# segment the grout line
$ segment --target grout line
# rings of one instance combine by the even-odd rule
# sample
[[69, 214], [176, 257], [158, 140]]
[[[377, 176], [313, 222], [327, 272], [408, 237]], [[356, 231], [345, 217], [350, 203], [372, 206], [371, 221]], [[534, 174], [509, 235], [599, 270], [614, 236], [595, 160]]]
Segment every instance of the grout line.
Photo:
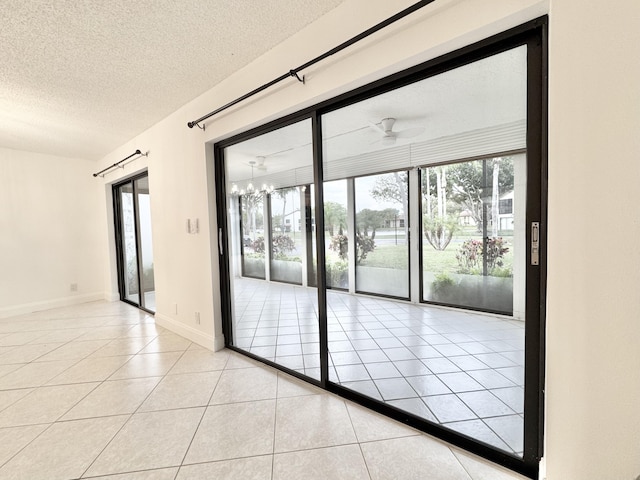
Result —
[[[54, 423], [51, 423], [45, 428], [37, 435], [30, 441], [26, 444], [13, 455], [6, 460], [5, 462], [1, 463], [0, 464], [0, 470], [14, 458], [17, 456], [24, 450], [34, 442], [54, 425]], [[8, 427], [6, 428], [10, 428], [12, 427]], [[38, 425], [40, 424], [35, 424]]]
[[[37, 362], [37, 360], [43, 356], [53, 352], [73, 343], [106, 340], [107, 342], [96, 350], [89, 354], [79, 359], [74, 363], [45, 383], [34, 387], [26, 387], [10, 389], [11, 390], [23, 390], [32, 389], [29, 393], [2, 409], [4, 410], [19, 402], [39, 388], [72, 386], [92, 383], [96, 383], [95, 387], [87, 393], [54, 422], [41, 425], [48, 425], [45, 429], [10, 458], [13, 458], [30, 445], [45, 432], [49, 430], [55, 423], [60, 423], [85, 420], [93, 418], [101, 418], [117, 416], [124, 416], [129, 415], [120, 428], [107, 443], [100, 453], [95, 457], [85, 472], [85, 474], [114, 440], [122, 430], [130, 421], [134, 414], [139, 413], [142, 406], [154, 393], [165, 378], [170, 375], [172, 370], [175, 366], [184, 356], [189, 349], [185, 349], [173, 364], [167, 370], [164, 375], [158, 376], [150, 376], [136, 377], [124, 379], [110, 379], [114, 374], [130, 362], [135, 357], [142, 355], [173, 353], [171, 352], [152, 352], [148, 354], [142, 352], [151, 343], [160, 337], [160, 335], [155, 335], [152, 337], [131, 337], [123, 336], [112, 339], [95, 339], [83, 340], [76, 338], [63, 342], [59, 342], [61, 345], [41, 356], [23, 365], [24, 366], [32, 364], [46, 363], [48, 362]], [[160, 379], [140, 403], [133, 413], [129, 414], [119, 414], [91, 417], [83, 419], [74, 419], [64, 421], [60, 419], [102, 385], [109, 381], [121, 381], [132, 380], [136, 378], [141, 379], [157, 378], [160, 377]], [[119, 367], [106, 378], [102, 380], [91, 381], [72, 383], [66, 383], [55, 385], [47, 384], [62, 375], [70, 369], [89, 358], [101, 349], [117, 341], [126, 340], [135, 338], [148, 339], [147, 343], [139, 350], [134, 354], [128, 354], [129, 359]], [[222, 370], [214, 370], [220, 373], [206, 405], [175, 408], [167, 408], [144, 413], [148, 413], [166, 411], [185, 410], [195, 408], [203, 408], [203, 412], [201, 417], [183, 457], [181, 464], [182, 465], [200, 427], [212, 399], [215, 392], [219, 385], [223, 374], [228, 371], [232, 372], [238, 369], [226, 369], [233, 355], [228, 355]], [[329, 323], [337, 327], [336, 332], [341, 332], [347, 337], [346, 339], [354, 349], [353, 352], [357, 353], [359, 351], [353, 347], [352, 339], [346, 333], [360, 331], [370, 332], [366, 325], [367, 322], [362, 322], [356, 321], [352, 322], [348, 322], [343, 326], [339, 318], [345, 313], [349, 313], [349, 308], [345, 303], [345, 308], [337, 310], [335, 315], [330, 315]], [[406, 331], [399, 330], [402, 328], [407, 328], [411, 329], [416, 328], [410, 314], [405, 315], [406, 309], [400, 309], [403, 311], [389, 311], [389, 315], [394, 315], [397, 320], [391, 320], [399, 325], [401, 324], [405, 327], [396, 326], [392, 326], [389, 330], [392, 336], [383, 338], [395, 338], [403, 344], [403, 348], [409, 349], [396, 334], [401, 332], [406, 334]], [[277, 408], [279, 400], [278, 395], [280, 391], [280, 372], [276, 369], [271, 369], [277, 373], [275, 407], [274, 430], [272, 454], [272, 478], [274, 474], [275, 462], [275, 436], [277, 425]], [[496, 332], [493, 330], [482, 330], [473, 336], [481, 339], [473, 339], [473, 343], [477, 343], [482, 344], [492, 342], [500, 342], [507, 343], [508, 338], [498, 338], [496, 333], [493, 334], [494, 340], [487, 338], [489, 331]], [[299, 310], [299, 304], [302, 300], [301, 296], [296, 294], [292, 298], [296, 303], [296, 314], [298, 318], [297, 325], [298, 335], [302, 335], [302, 328]], [[96, 318], [105, 319], [103, 324], [99, 326], [107, 326], [106, 323], [111, 323], [118, 319], [121, 314], [115, 314], [113, 315], [107, 315], [88, 317], [84, 317], [87, 321], [92, 318]], [[126, 323], [119, 326], [123, 327], [128, 326], [125, 332], [130, 332], [139, 326], [143, 326], [150, 323], [140, 320], [139, 322], [130, 324]], [[379, 305], [384, 305], [383, 301], [379, 301], [368, 305], [369, 310], [374, 317], [377, 315], [374, 312], [380, 309]], [[448, 340], [450, 344], [458, 345], [458, 343], [449, 340], [447, 336], [457, 333], [453, 331], [449, 333], [436, 331], [436, 334]], [[262, 304], [260, 314], [267, 308], [268, 302], [262, 299]], [[259, 400], [249, 400], [240, 402], [230, 402], [220, 405], [244, 403], [257, 401]], [[493, 351], [486, 353], [492, 355], [500, 355], [512, 361], [500, 352]], [[347, 409], [352, 427], [357, 439], [357, 434], [348, 408]], [[13, 346], [16, 348], [27, 347], [33, 345], [43, 345], [28, 343], [21, 346]], [[60, 329], [48, 330], [45, 336], [58, 330], [71, 329], [69, 328], [64, 328]], [[486, 370], [490, 370], [501, 375], [501, 373], [494, 368], [487, 366]], [[279, 309], [286, 297], [279, 296]], [[78, 337], [81, 337], [91, 332], [91, 327], [82, 327], [89, 330]], [[20, 331], [0, 335], [0, 339], [14, 333], [22, 333]], [[362, 444], [367, 442], [361, 442], [357, 442], [364, 459], [362, 448]], [[246, 366], [245, 368], [262, 367], [264, 369], [265, 365]], [[290, 320], [285, 320], [283, 327], [289, 327]], [[484, 418], [496, 418], [510, 416], [508, 414], [491, 417]], [[458, 356], [453, 354], [450, 356], [444, 355], [440, 358], [448, 358]], [[318, 448], [308, 448], [310, 449], [295, 450], [293, 451], [317, 450]], [[507, 348], [498, 346], [501, 344], [493, 344], [492, 348]], [[353, 365], [362, 365], [366, 368], [367, 363], [362, 362]], [[490, 389], [483, 386], [483, 389], [477, 391], [490, 391]], [[333, 445], [319, 448], [331, 448], [341, 445]], [[179, 475], [180, 467], [179, 465], [174, 478]], [[257, 329], [260, 321], [260, 315], [258, 318], [255, 329]], [[379, 345], [378, 339], [372, 337], [376, 345]], [[109, 327], [118, 328], [118, 325], [108, 325]], [[523, 368], [519, 365], [514, 365], [513, 368]], [[252, 455], [244, 458], [250, 458], [255, 457], [258, 455]], [[370, 377], [370, 379], [377, 388], [377, 384]], [[322, 390], [318, 393], [329, 393], [325, 390]], [[195, 372], [183, 372], [182, 374], [197, 373]], [[38, 322], [43, 320], [34, 319], [33, 322]], [[122, 318], [123, 321], [131, 321], [126, 318]], [[491, 431], [495, 433], [495, 431], [485, 424]], [[496, 436], [502, 440], [502, 437], [496, 433]], [[394, 364], [398, 361], [388, 360]], [[407, 378], [403, 375], [396, 378]], [[434, 374], [435, 378], [439, 378], [438, 374]], [[494, 395], [497, 399], [503, 403], [501, 399]], [[277, 329], [282, 328], [278, 325], [275, 325]], [[469, 370], [461, 369], [463, 373]], [[3, 465], [4, 465], [12, 459], [8, 459]], [[416, 334], [416, 337], [422, 338], [420, 335]], [[103, 357], [106, 358], [113, 358], [114, 356]], [[477, 417], [482, 421], [484, 417]], [[304, 360], [304, 351], [301, 356]], [[254, 331], [253, 341], [256, 337]], [[520, 350], [514, 348], [513, 352]], [[385, 340], [379, 340], [384, 344]], [[422, 398], [418, 396], [410, 398]], [[13, 349], [3, 353], [7, 353], [13, 350]], [[66, 317], [60, 320], [67, 320]], [[263, 400], [273, 400], [271, 399], [260, 399]], [[330, 320], [335, 317], [335, 321]], [[381, 319], [380, 323], [385, 323]], [[474, 357], [476, 355], [468, 354]], [[368, 362], [372, 364], [377, 362]], [[519, 385], [515, 385], [511, 387], [516, 387]], [[202, 462], [206, 464], [211, 462]], [[59, 362], [65, 360], [57, 360]], [[279, 336], [276, 333], [276, 338]], [[123, 355], [115, 355], [118, 356], [125, 356]], [[9, 372], [6, 375], [13, 373]], [[417, 359], [421, 361], [424, 359]], [[367, 308], [365, 305], [363, 308]], [[437, 325], [441, 325], [439, 322]], [[359, 336], [357, 333], [355, 336]], [[384, 352], [384, 349], [380, 349]], [[23, 367], [19, 367], [18, 370]]]
[[277, 373], [276, 384], [276, 397], [274, 403], [274, 421], [272, 441], [272, 447], [271, 462], [272, 466], [271, 471], [271, 479], [273, 479], [275, 472], [275, 454], [276, 456], [275, 450], [276, 442], [277, 420], [277, 415], [279, 399], [278, 395], [279, 389], [279, 385], [280, 375], [281, 374]]

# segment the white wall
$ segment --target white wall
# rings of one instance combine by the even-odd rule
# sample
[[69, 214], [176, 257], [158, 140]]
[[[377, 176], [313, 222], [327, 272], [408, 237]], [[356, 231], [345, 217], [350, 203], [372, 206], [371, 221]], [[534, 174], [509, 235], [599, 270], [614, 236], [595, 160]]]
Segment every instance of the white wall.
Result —
[[[86, 160], [66, 158], [0, 148], [0, 318], [38, 310], [103, 298], [104, 290], [101, 241], [105, 228], [101, 217], [95, 215], [100, 206], [101, 198], [96, 191], [91, 174], [95, 164]], [[77, 291], [71, 292], [71, 284], [77, 284]]]
[[549, 479], [589, 479], [634, 480], [640, 473], [640, 249], [639, 181], [640, 177], [640, 6], [636, 0], [619, 0], [615, 2], [585, 2], [577, 0], [559, 0], [552, 3], [550, 33], [549, 146], [549, 239], [547, 369], [547, 465]]
[[[102, 160], [104, 167], [130, 154], [134, 149], [150, 150], [149, 158], [140, 160], [106, 178], [108, 183], [148, 164], [151, 193], [157, 297], [157, 321], [207, 346], [221, 346], [215, 213], [210, 143], [315, 103], [550, 12], [549, 277], [548, 295], [546, 476], [548, 480], [598, 479], [633, 480], [640, 472], [640, 347], [640, 302], [638, 294], [640, 250], [634, 244], [640, 236], [640, 223], [634, 207], [638, 204], [638, 141], [640, 128], [638, 88], [640, 84], [638, 8], [634, 0], [620, 0], [614, 4], [568, 0], [483, 0], [440, 0], [372, 38], [307, 70], [307, 85], [291, 80], [209, 121], [205, 132], [185, 127], [187, 122], [286, 72], [395, 13], [414, 1], [350, 0]], [[112, 231], [104, 242], [107, 289], [114, 290]], [[185, 229], [186, 218], [200, 219], [200, 235], [188, 235]], [[100, 190], [105, 218], [111, 208], [104, 186]], [[201, 312], [202, 324], [194, 324], [195, 311]]]

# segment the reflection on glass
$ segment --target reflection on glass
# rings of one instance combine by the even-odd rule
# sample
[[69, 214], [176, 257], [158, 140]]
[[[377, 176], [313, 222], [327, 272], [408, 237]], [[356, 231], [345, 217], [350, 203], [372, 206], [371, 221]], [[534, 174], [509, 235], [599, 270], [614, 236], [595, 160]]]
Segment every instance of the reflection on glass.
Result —
[[317, 257], [316, 232], [315, 209], [315, 188], [312, 184], [304, 187], [304, 197], [305, 213], [303, 217], [307, 219], [306, 230], [306, 242], [307, 274], [307, 282], [308, 286], [317, 287]]
[[135, 189], [137, 197], [138, 219], [138, 226], [140, 241], [140, 262], [142, 266], [142, 274], [140, 280], [143, 293], [141, 305], [151, 311], [155, 311], [155, 291], [154, 274], [153, 251], [151, 224], [150, 200], [148, 178], [146, 176], [135, 180]]
[[305, 120], [227, 147], [224, 152], [227, 201], [227, 224], [228, 238], [233, 345], [314, 379], [320, 379], [319, 333], [317, 291], [315, 284], [315, 269], [313, 194], [311, 186], [314, 182], [313, 176], [310, 120]]
[[408, 248], [408, 172], [395, 172], [386, 174], [355, 178], [355, 205], [356, 211], [355, 220], [356, 230], [355, 234], [356, 290], [360, 292], [372, 293], [405, 298], [409, 297]]
[[[522, 456], [524, 376], [525, 263], [526, 154], [503, 154], [526, 150], [527, 87], [526, 46], [521, 46], [336, 109], [321, 116], [325, 227], [335, 231], [326, 233], [327, 283], [332, 289], [327, 294], [329, 381], [517, 456]], [[346, 262], [349, 273], [341, 291], [334, 286], [342, 280], [329, 275], [342, 250], [329, 240], [337, 236], [340, 222], [332, 220], [333, 201], [346, 210]], [[426, 301], [464, 309], [464, 313], [421, 303]]]
[[264, 224], [264, 192], [251, 192], [240, 196], [239, 199], [242, 215], [241, 232], [242, 236], [242, 240], [241, 244], [243, 253], [242, 258], [242, 271], [244, 276], [249, 277], [265, 279], [265, 247]]
[[347, 180], [339, 180], [324, 183], [324, 205], [326, 272], [326, 279], [327, 287], [345, 290], [349, 288], [349, 264], [347, 214], [348, 195], [347, 190]]
[[124, 274], [125, 298], [139, 305], [138, 265], [137, 258], [137, 247], [135, 227], [135, 215], [133, 197], [133, 188], [132, 184], [127, 184], [120, 187], [121, 203], [122, 233], [122, 243], [124, 258]]
[[523, 192], [516, 192], [515, 170], [521, 178], [524, 174], [523, 160], [519, 157], [498, 157], [426, 168], [421, 170], [422, 186], [423, 278], [423, 300], [512, 315], [514, 308], [514, 252], [515, 243], [514, 235], [523, 234], [524, 208], [515, 201]]
[[302, 284], [303, 273], [302, 268], [302, 257], [307, 253], [303, 251], [305, 239], [305, 224], [301, 221], [300, 196], [302, 190], [298, 187], [287, 187], [285, 188], [277, 189], [270, 195], [271, 225], [271, 280], [297, 284]]

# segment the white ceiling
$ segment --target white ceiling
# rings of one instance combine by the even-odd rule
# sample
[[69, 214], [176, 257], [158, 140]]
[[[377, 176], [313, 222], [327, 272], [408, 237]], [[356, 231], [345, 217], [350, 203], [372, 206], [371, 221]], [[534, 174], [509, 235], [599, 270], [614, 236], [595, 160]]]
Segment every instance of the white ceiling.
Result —
[[71, 157], [98, 159], [140, 133], [340, 4], [344, 0], [179, 0], [100, 0], [82, 1], [52, 0], [0, 0], [0, 147]]

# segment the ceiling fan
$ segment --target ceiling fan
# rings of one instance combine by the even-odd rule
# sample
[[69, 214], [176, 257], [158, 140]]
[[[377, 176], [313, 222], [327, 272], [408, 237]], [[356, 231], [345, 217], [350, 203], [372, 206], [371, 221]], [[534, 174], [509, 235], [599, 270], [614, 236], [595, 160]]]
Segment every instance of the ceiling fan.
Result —
[[267, 170], [267, 166], [265, 164], [265, 156], [257, 156], [255, 159], [249, 160], [248, 165], [253, 169], [265, 171]]
[[425, 127], [416, 127], [395, 131], [392, 129], [397, 119], [388, 117], [383, 119], [377, 124], [370, 123], [370, 125], [382, 134], [382, 137], [374, 142], [373, 143], [381, 142], [384, 145], [392, 145], [396, 143], [397, 138], [409, 138], [417, 136], [421, 134], [425, 131]]

